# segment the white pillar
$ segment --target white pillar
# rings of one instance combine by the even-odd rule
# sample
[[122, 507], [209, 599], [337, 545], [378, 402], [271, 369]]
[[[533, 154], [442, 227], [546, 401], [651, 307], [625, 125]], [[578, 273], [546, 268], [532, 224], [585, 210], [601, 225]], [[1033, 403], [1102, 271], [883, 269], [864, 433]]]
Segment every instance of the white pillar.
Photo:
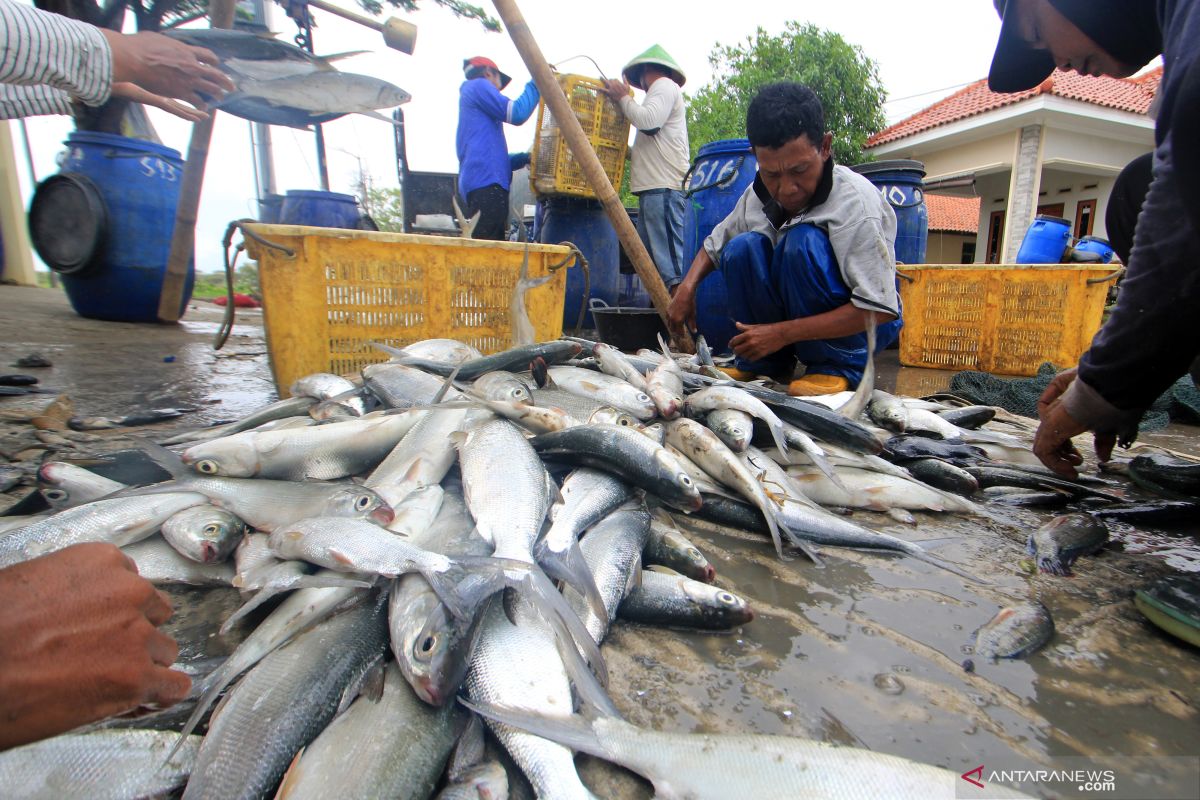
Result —
[[24, 206], [22, 201], [10, 125], [7, 121], [0, 120], [0, 236], [3, 240], [3, 280], [33, 287], [37, 285]]

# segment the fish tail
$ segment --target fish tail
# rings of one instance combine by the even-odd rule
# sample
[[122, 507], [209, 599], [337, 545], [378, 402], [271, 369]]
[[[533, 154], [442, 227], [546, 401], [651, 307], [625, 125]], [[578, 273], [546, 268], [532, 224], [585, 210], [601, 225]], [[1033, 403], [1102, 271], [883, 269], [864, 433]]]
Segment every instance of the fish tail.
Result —
[[597, 644], [578, 616], [540, 568], [535, 566], [510, 585], [520, 594], [532, 602], [555, 630], [558, 639], [568, 642], [573, 641], [596, 674], [602, 686], [608, 684], [607, 669]]
[[784, 430], [782, 421], [777, 418], [768, 421], [768, 427], [773, 440], [782, 457], [786, 463], [791, 463], [791, 459], [787, 448], [786, 435]]
[[173, 452], [158, 444], [147, 440], [142, 440], [139, 445], [149, 458], [166, 471], [175, 479], [188, 476], [191, 472], [178, 454]]
[[[823, 559], [818, 552], [813, 546], [794, 531], [785, 523], [781, 520], [777, 520], [778, 529], [783, 531], [787, 536], [791, 544], [798, 549], [813, 562], [814, 566], [818, 568], [824, 568], [825, 564]], [[772, 521], [769, 516], [768, 522]]]
[[289, 586], [285, 589], [263, 589], [256, 593], [253, 598], [244, 604], [228, 617], [219, 630], [219, 635], [227, 635], [236, 622], [281, 592], [294, 588]]
[[473, 609], [465, 602], [457, 587], [461, 582], [461, 571], [452, 566], [449, 570], [425, 569], [419, 571], [446, 608], [454, 617], [460, 620], [467, 620], [471, 618]]
[[567, 717], [553, 717], [538, 715], [522, 710], [469, 701], [460, 697], [458, 701], [468, 708], [491, 720], [506, 724], [576, 750], [603, 757], [604, 750], [591, 724], [578, 714]]
[[377, 349], [387, 353], [394, 357], [406, 357], [409, 355], [408, 351], [403, 348], [399, 348], [378, 342], [372, 341], [368, 342], [368, 344]]
[[221, 691], [234, 679], [238, 673], [231, 665], [231, 659], [226, 661], [208, 677], [208, 685], [199, 699], [193, 711], [181, 729], [179, 737], [166, 756], [163, 763], [168, 764], [172, 761], [180, 749], [187, 741]]
[[584, 558], [577, 540], [566, 551], [555, 551], [542, 547], [535, 558], [548, 576], [571, 585], [585, 597], [591, 609], [603, 623], [606, 630], [610, 622], [609, 615], [592, 573]]
[[1050, 556], [1041, 556], [1037, 558], [1037, 567], [1042, 572], [1047, 572], [1054, 575], [1065, 576], [1070, 574], [1068, 566], [1056, 555]]

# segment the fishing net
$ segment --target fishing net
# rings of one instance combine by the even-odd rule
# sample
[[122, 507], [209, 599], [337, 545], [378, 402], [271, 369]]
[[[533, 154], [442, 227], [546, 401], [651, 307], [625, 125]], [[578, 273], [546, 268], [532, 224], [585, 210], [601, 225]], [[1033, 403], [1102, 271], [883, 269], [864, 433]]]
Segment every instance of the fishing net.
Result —
[[[951, 380], [949, 391], [975, 403], [1000, 407], [1013, 413], [1033, 418], [1037, 418], [1037, 401], [1052, 379], [1061, 369], [1047, 362], [1042, 364], [1036, 376], [1025, 378], [1006, 378], [979, 371], [965, 371], [955, 374]], [[1184, 376], [1153, 403], [1141, 421], [1138, 429], [1145, 431], [1161, 429], [1173, 420], [1193, 424], [1200, 424], [1200, 392], [1190, 376]]]

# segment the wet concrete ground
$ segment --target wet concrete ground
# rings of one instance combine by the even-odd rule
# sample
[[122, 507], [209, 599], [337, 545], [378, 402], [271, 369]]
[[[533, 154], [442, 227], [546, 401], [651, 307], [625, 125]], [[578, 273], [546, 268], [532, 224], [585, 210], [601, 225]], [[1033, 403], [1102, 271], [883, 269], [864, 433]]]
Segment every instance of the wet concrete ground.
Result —
[[[915, 541], [929, 541], [936, 554], [992, 582], [975, 586], [922, 561], [825, 547], [825, 569], [801, 560], [779, 561], [765, 537], [689, 522], [686, 531], [716, 567], [719, 584], [749, 599], [759, 615], [750, 625], [724, 636], [615, 624], [604, 646], [614, 701], [631, 722], [663, 730], [786, 734], [863, 747], [936, 764], [960, 773], [977, 767], [1023, 769], [1063, 764], [1062, 756], [1091, 756], [1123, 777], [1138, 756], [1163, 759], [1139, 766], [1141, 796], [1196, 797], [1200, 748], [1200, 652], [1151, 626], [1132, 605], [1133, 591], [1179, 569], [1197, 570], [1200, 557], [1195, 531], [1113, 528], [1114, 546], [1076, 563], [1074, 578], [1030, 574], [1022, 565], [1024, 540], [1049, 512], [1001, 509], [995, 519], [919, 513], [915, 528], [867, 511], [853, 515], [865, 525]], [[225, 350], [215, 354], [209, 345], [222, 311], [198, 302], [179, 326], [109, 324], [76, 317], [58, 292], [0, 286], [0, 355], [6, 372], [30, 372], [71, 397], [77, 415], [120, 415], [148, 407], [193, 406], [200, 410], [177, 422], [154, 426], [154, 435], [235, 417], [274, 399], [258, 312], [238, 311], [240, 323]], [[1025, 660], [992, 664], [977, 660], [974, 674], [962, 669], [975, 630], [1006, 603], [1038, 597], [1052, 613], [1058, 633], [1044, 649]], [[25, 456], [28, 470], [49, 452], [77, 453], [123, 445], [125, 434], [95, 434], [46, 444], [22, 421], [55, 395], [0, 399], [5, 457]], [[237, 642], [208, 635], [238, 601], [232, 590], [172, 592], [180, 607], [172, 625], [186, 656], [220, 655]], [[897, 368], [895, 350], [882, 358], [880, 387], [920, 395], [944, 389], [950, 373]], [[580, 770], [599, 797], [650, 797], [650, 785], [584, 756]], [[1199, 453], [1197, 429], [1176, 426], [1144, 439], [1176, 450]], [[49, 370], [25, 370], [7, 366], [29, 352], [40, 352], [55, 363]]]

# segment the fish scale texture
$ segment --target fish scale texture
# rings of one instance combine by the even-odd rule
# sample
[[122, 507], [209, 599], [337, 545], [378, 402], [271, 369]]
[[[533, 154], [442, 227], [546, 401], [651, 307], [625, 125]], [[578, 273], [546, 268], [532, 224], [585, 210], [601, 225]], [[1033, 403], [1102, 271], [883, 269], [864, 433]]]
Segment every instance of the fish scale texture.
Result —
[[217, 711], [201, 747], [194, 771], [183, 796], [187, 800], [255, 800], [272, 794], [296, 752], [314, 739], [335, 715], [344, 691], [388, 645], [383, 603], [372, 601], [344, 612], [300, 636], [263, 659], [231, 691]]

